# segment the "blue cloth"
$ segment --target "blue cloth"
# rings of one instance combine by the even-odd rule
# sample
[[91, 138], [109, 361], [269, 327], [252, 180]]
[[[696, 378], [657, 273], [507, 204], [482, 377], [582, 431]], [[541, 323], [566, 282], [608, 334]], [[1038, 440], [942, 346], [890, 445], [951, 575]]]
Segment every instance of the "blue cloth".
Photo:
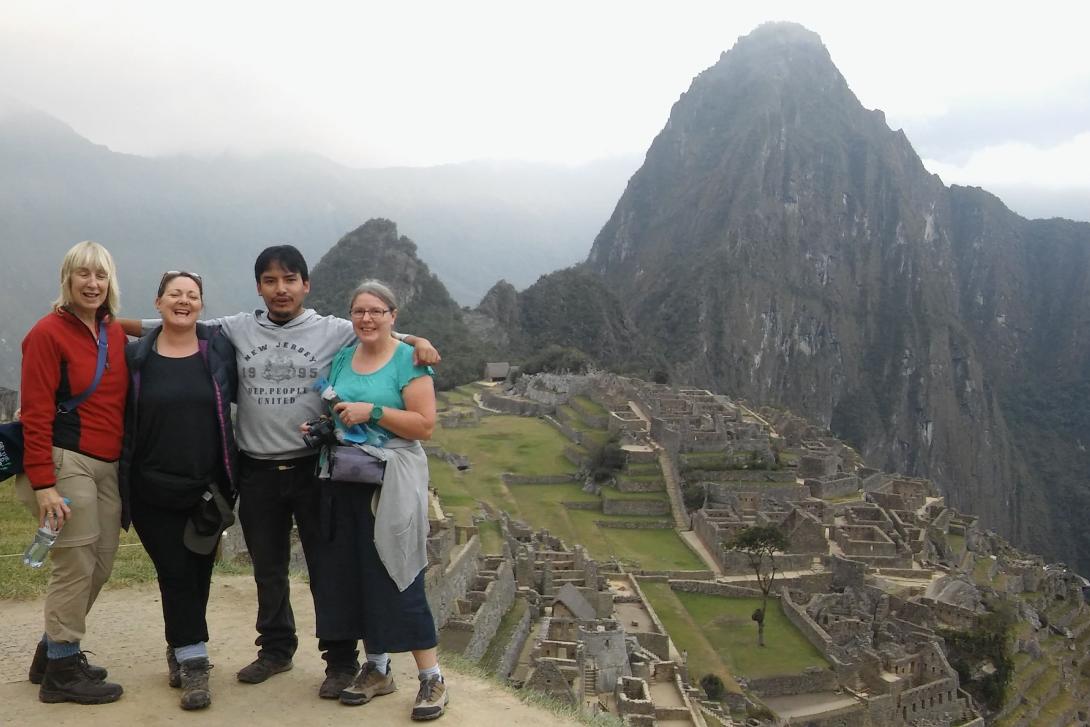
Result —
[[55, 660], [73, 656], [81, 652], [80, 642], [57, 642], [53, 641], [47, 637], [46, 641], [47, 645], [47, 658]]
[[198, 658], [208, 658], [207, 643], [203, 641], [174, 648], [176, 661], [180, 664], [189, 659]]

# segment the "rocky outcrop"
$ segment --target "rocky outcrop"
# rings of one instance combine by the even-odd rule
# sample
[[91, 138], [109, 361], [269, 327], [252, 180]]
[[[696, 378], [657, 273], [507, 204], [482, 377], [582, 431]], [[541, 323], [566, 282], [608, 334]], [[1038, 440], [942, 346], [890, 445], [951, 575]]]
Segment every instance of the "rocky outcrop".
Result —
[[889, 129], [881, 112], [863, 109], [816, 34], [794, 24], [767, 24], [742, 39], [683, 94], [596, 241], [586, 263], [617, 295], [638, 330], [664, 345], [672, 375], [761, 404], [783, 405], [829, 427], [878, 467], [934, 479], [950, 503], [1034, 550], [1090, 567], [1090, 536], [1077, 527], [1090, 513], [1090, 492], [1079, 478], [1090, 463], [1080, 446], [1083, 427], [1090, 427], [1090, 385], [1085, 384], [1090, 347], [1078, 333], [1090, 320], [1090, 225], [1059, 220], [1026, 221], [983, 190], [948, 186], [926, 169], [902, 132]]

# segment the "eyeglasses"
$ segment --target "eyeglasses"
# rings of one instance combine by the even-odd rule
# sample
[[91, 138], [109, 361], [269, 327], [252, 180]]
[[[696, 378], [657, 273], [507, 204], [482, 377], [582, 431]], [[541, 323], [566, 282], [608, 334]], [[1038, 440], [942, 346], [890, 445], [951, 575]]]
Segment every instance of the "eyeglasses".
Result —
[[197, 284], [199, 292], [203, 293], [203, 281], [200, 275], [193, 272], [181, 270], [170, 270], [163, 273], [159, 284], [158, 295], [161, 297], [168, 282], [177, 277], [187, 277], [191, 279]]
[[391, 309], [372, 308], [368, 309], [353, 309], [349, 312], [352, 319], [362, 319], [368, 316], [374, 320], [379, 318], [393, 310]]

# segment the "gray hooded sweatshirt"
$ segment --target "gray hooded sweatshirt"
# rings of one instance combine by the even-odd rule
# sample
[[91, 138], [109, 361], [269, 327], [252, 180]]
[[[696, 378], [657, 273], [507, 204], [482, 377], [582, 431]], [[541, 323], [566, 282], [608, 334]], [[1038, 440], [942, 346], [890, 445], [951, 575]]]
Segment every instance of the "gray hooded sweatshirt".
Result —
[[[312, 309], [305, 309], [302, 314], [282, 325], [270, 321], [264, 310], [212, 319], [202, 323], [219, 326], [235, 348], [238, 371], [237, 412], [237, 443], [244, 453], [257, 459], [288, 459], [315, 454], [316, 450], [304, 446], [299, 429], [301, 423], [328, 413], [313, 385], [328, 374], [333, 357], [338, 351], [356, 340], [352, 324], [347, 320], [331, 316], [322, 316]], [[141, 321], [145, 329], [162, 323], [158, 318]]]

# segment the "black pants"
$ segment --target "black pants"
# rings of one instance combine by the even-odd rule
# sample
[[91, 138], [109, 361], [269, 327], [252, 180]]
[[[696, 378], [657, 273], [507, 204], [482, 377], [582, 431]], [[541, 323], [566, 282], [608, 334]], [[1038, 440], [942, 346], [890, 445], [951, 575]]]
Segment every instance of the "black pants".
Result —
[[215, 552], [207, 555], [195, 554], [183, 545], [183, 533], [189, 512], [159, 508], [134, 497], [131, 504], [132, 522], [156, 569], [160, 589], [166, 640], [172, 648], [209, 641], [206, 613]]
[[[239, 488], [239, 517], [253, 566], [258, 593], [257, 640], [260, 655], [276, 659], [287, 659], [292, 657], [298, 646], [294, 616], [290, 602], [289, 566], [293, 518], [297, 526], [308, 568], [312, 595], [315, 599], [315, 609], [319, 611], [318, 594], [323, 592], [324, 575], [321, 562], [315, 557], [317, 540], [320, 536], [319, 508], [320, 491], [315, 473], [316, 457], [279, 461], [257, 460], [242, 455], [240, 459]], [[355, 640], [327, 639], [318, 631], [319, 647], [329, 667], [358, 667], [358, 654]]]

